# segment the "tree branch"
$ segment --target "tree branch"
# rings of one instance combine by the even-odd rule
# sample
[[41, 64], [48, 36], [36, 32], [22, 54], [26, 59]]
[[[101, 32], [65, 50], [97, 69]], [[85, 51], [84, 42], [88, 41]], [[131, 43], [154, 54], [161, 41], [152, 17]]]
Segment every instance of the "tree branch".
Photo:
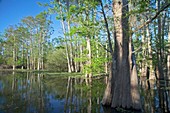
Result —
[[145, 26], [150, 23], [159, 16], [160, 13], [170, 6], [170, 3], [169, 3], [163, 7], [157, 12], [156, 13], [151, 19], [147, 21], [143, 24], [139, 26], [136, 30], [132, 31], [132, 33], [136, 32]]
[[111, 51], [105, 47], [105, 46], [100, 43], [98, 43], [103, 49], [110, 53], [111, 53]]
[[104, 9], [103, 5], [102, 0], [98, 1], [100, 2], [100, 5], [102, 9], [102, 12], [104, 20], [107, 33], [107, 37], [109, 42], [109, 46], [111, 54], [113, 55], [113, 50], [111, 40], [111, 35], [109, 29], [107, 20]]

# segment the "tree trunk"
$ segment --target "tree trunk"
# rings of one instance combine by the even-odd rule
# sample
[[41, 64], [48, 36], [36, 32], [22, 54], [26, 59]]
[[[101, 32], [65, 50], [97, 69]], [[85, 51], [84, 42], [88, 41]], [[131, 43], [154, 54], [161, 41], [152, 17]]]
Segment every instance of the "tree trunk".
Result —
[[[69, 54], [68, 45], [66, 34], [66, 29], [65, 28], [64, 21], [65, 20], [61, 19], [62, 29], [64, 34], [64, 38], [66, 45], [66, 52], [67, 62], [68, 68], [68, 72], [71, 73], [71, 67], [70, 58]], [[60, 15], [63, 15], [62, 9], [61, 5], [60, 5]], [[61, 3], [60, 2], [59, 0], [59, 4], [61, 4]], [[63, 18], [63, 17], [62, 16], [62, 18]]]
[[34, 59], [33, 57], [34, 61], [34, 65], [33, 63], [34, 67], [33, 65], [35, 71], [36, 69], [36, 58], [34, 53]]
[[102, 104], [107, 106], [111, 106], [112, 101], [113, 89], [112, 87], [114, 86], [113, 82], [113, 78], [115, 74], [115, 71], [116, 67], [115, 69], [116, 64], [114, 55], [116, 54], [113, 54], [113, 50], [111, 41], [111, 37], [108, 25], [107, 19], [105, 14], [103, 5], [102, 0], [100, 0], [100, 4], [102, 9], [102, 13], [104, 18], [106, 30], [107, 30], [107, 36], [109, 44], [109, 47], [112, 58], [112, 62], [110, 68], [109, 78], [107, 84], [104, 94], [102, 101]]
[[[158, 67], [159, 75], [159, 79], [164, 79], [163, 67], [162, 63], [163, 59], [162, 56], [163, 58], [162, 51], [162, 34], [161, 36], [162, 32], [162, 29], [161, 18], [159, 15], [158, 20], [158, 38], [159, 42], [157, 43], [159, 43], [158, 48], [158, 57], [157, 55], [158, 59]], [[160, 0], [157, 1], [157, 5], [158, 11], [159, 11], [161, 7], [161, 3]]]
[[68, 25], [68, 29], [69, 37], [68, 35], [70, 42], [70, 60], [71, 72], [75, 72], [74, 60], [73, 55], [73, 50], [72, 37], [70, 35], [70, 21], [69, 20], [67, 21]]
[[29, 61], [28, 48], [28, 43], [27, 45], [27, 70], [29, 70]]
[[16, 40], [14, 35], [14, 41], [13, 54], [13, 70], [15, 70], [16, 60], [16, 44], [15, 46]]
[[[79, 46], [78, 41], [76, 41], [75, 46], [75, 52], [76, 50], [74, 57], [75, 59], [80, 58], [79, 54], [78, 53], [78, 48]], [[81, 67], [79, 65], [81, 64], [78, 62], [74, 62], [75, 64], [75, 71], [76, 73], [80, 71], [79, 69]]]
[[[104, 7], [102, 2], [102, 0], [100, 0], [100, 5], [102, 9], [102, 13], [104, 18], [105, 26], [106, 27], [106, 31], [107, 31], [107, 38], [108, 38], [108, 42], [109, 42], [109, 49], [110, 49], [110, 53], [111, 53], [112, 59], [114, 61], [113, 47], [112, 49], [111, 34], [110, 34], [109, 27], [108, 27], [108, 21], [107, 21], [106, 14], [105, 15]], [[109, 68], [107, 67], [108, 65], [107, 62], [105, 62], [105, 72], [108, 73], [107, 69]], [[105, 57], [107, 58], [108, 57], [108, 54], [107, 53], [108, 53], [107, 50], [106, 50], [106, 56]], [[112, 64], [111, 64], [111, 71], [112, 71]], [[108, 48], [106, 43], [106, 49]], [[112, 72], [110, 72], [110, 75]], [[108, 91], [110, 91], [110, 89]], [[109, 85], [109, 84], [108, 85]], [[109, 86], [108, 86], [109, 87]], [[111, 88], [111, 87], [110, 88]], [[105, 103], [105, 102], [104, 103]], [[106, 102], [107, 103], [107, 102]]]
[[23, 70], [24, 66], [24, 43], [22, 43], [22, 65], [21, 69]]
[[92, 70], [91, 69], [92, 61], [91, 57], [92, 59], [91, 48], [91, 43], [90, 38], [87, 37], [86, 41], [87, 43], [87, 48], [88, 54], [87, 53], [88, 62], [87, 60], [86, 65], [88, 70], [86, 70], [86, 77], [89, 78], [87, 77], [91, 78], [92, 76]]
[[15, 48], [13, 48], [13, 70], [15, 70]]
[[[124, 108], [141, 109], [140, 97], [138, 89], [138, 85], [136, 69], [135, 65], [131, 65], [134, 64], [131, 57], [132, 52], [131, 44], [131, 40], [129, 39], [128, 16], [126, 15], [128, 11], [128, 7], [127, 4], [128, 4], [127, 0], [115, 0], [113, 3], [114, 22], [115, 36], [115, 45], [113, 65], [113, 79], [111, 84], [113, 87], [111, 93], [112, 91], [112, 98], [111, 107], [115, 108], [120, 107]], [[115, 71], [114, 69], [115, 67]]]
[[153, 61], [152, 52], [152, 46], [150, 45], [152, 45], [151, 41], [151, 37], [149, 29], [149, 24], [146, 28], [146, 32], [147, 42], [148, 46], [147, 44], [148, 49], [148, 53], [149, 63], [148, 65], [149, 69], [148, 67], [149, 71], [148, 69], [149, 73], [149, 79], [156, 79], [154, 74], [154, 70], [152, 64], [153, 66], [152, 59]]
[[44, 36], [45, 38], [44, 33], [42, 37], [41, 50], [41, 69], [44, 70]]
[[130, 77], [131, 75], [130, 80], [131, 84], [130, 85], [132, 86], [130, 86], [132, 101], [132, 108], [137, 109], [141, 109], [140, 96], [138, 88], [138, 83], [137, 72], [136, 61], [135, 54], [132, 52], [134, 52], [134, 48], [132, 42], [132, 36], [130, 36], [129, 43], [129, 55], [130, 69]]
[[[33, 49], [32, 36], [30, 36], [30, 56], [29, 61], [30, 59], [29, 64], [29, 69], [32, 69], [33, 61], [33, 57], [32, 59], [33, 55]], [[31, 35], [33, 34], [32, 32]]]
[[[106, 60], [105, 65], [105, 73], [108, 73], [108, 62]], [[108, 52], [109, 51], [105, 50], [105, 59], [108, 59]], [[108, 47], [106, 43], [106, 45], [106, 50]]]
[[[112, 73], [116, 71], [112, 71], [114, 70], [113, 63], [111, 63], [110, 70], [111, 70], [109, 74], [109, 78], [108, 79], [106, 88], [104, 94], [103, 98], [101, 103], [103, 104], [101, 105], [110, 106], [112, 102], [112, 94], [113, 90], [112, 92], [113, 88], [112, 90], [113, 85], [112, 84], [113, 80], [112, 80], [115, 73], [114, 74]], [[114, 63], [114, 60], [113, 61]]]
[[142, 56], [143, 58], [141, 62], [141, 76], [147, 76], [147, 66], [146, 55], [147, 57], [146, 52], [146, 36], [143, 34], [145, 33], [143, 30], [142, 37]]
[[39, 38], [38, 41], [38, 59], [37, 66], [37, 70], [40, 70], [41, 66], [41, 40], [42, 34], [40, 30], [40, 36], [37, 38]]
[[[167, 62], [167, 79], [170, 80], [170, 48], [168, 49]], [[169, 25], [170, 22], [168, 23], [169, 27], [168, 37], [169, 47], [170, 45], [170, 23]], [[169, 91], [169, 93], [170, 93], [170, 92]]]
[[[165, 38], [164, 40], [165, 33], [165, 29], [166, 29], [165, 25], [166, 19], [166, 13], [164, 11], [162, 18], [163, 16], [162, 22], [162, 26], [161, 39], [162, 43], [161, 41], [162, 45], [162, 59], [163, 67], [164, 69], [165, 57], [166, 59], [165, 52], [165, 46], [164, 42]], [[165, 73], [164, 72], [164, 74], [165, 74]]]
[[[125, 0], [119, 0], [121, 1], [115, 0], [113, 3], [114, 22], [115, 28], [115, 50], [116, 68], [116, 72], [114, 76], [115, 76], [113, 90], [112, 105], [110, 105], [114, 108], [118, 107], [129, 108], [132, 106], [132, 98], [130, 94], [130, 67], [128, 58], [129, 50], [129, 41], [128, 27], [128, 18], [122, 17], [125, 16], [125, 11], [128, 11], [128, 7], [125, 6], [123, 9], [122, 5], [123, 6], [127, 4], [127, 1]], [[125, 31], [126, 28], [127, 31]]]
[[[83, 55], [83, 46], [82, 45], [79, 46], [80, 48], [79, 47], [80, 51], [80, 58], [82, 59]], [[80, 72], [83, 72], [83, 62], [81, 59], [80, 64]]]

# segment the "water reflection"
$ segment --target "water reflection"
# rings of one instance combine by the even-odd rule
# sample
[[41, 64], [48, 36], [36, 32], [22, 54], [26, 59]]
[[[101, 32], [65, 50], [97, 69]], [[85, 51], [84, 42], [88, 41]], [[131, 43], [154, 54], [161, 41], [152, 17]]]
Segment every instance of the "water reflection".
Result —
[[[74, 78], [66, 76], [60, 75], [48, 75], [29, 73], [11, 73], [1, 73], [0, 78], [0, 113], [121, 113], [122, 109], [117, 110], [108, 108], [106, 107], [102, 107], [100, 103], [102, 98], [107, 81], [107, 77], [98, 78], [94, 78], [95, 80], [90, 79], [78, 78]], [[162, 113], [170, 111], [170, 89], [169, 91], [170, 83], [167, 81], [149, 81], [144, 77], [140, 79], [140, 87], [141, 95], [142, 99], [141, 99], [143, 106], [143, 113]], [[122, 111], [125, 113], [131, 113], [131, 111]], [[137, 111], [132, 113], [138, 113]]]
[[104, 79], [98, 79], [92, 82], [93, 81], [89, 79], [77, 78], [79, 79], [68, 77], [62, 77], [62, 75], [58, 75], [56, 76], [39, 74], [29, 73], [11, 73], [4, 75], [0, 75], [0, 113], [77, 113], [103, 113], [103, 111], [102, 107], [100, 103], [103, 93], [105, 86]]
[[7, 113], [19, 113], [26, 112], [28, 113], [36, 111], [37, 112], [44, 113], [48, 112], [48, 109], [46, 109], [48, 101], [47, 96], [43, 96], [45, 91], [42, 84], [40, 79], [42, 75], [36, 75], [28, 73], [24, 74], [19, 74], [15, 75], [15, 74], [3, 76], [0, 76], [1, 86], [2, 87], [1, 90], [0, 95], [1, 101], [0, 106], [1, 110], [0, 112], [2, 113], [6, 112]]
[[142, 100], [144, 111], [146, 113], [169, 113], [170, 111], [170, 90], [167, 88], [169, 88], [168, 83], [170, 81], [162, 80], [156, 81], [152, 80], [148, 80], [144, 77], [142, 77], [140, 82], [141, 90]]
[[101, 98], [102, 100], [102, 96], [104, 89], [104, 81], [99, 80], [91, 81], [93, 80], [89, 79], [77, 78], [79, 79], [71, 78], [69, 76], [68, 81], [66, 97], [66, 100], [64, 112], [67, 113], [98, 113], [103, 112], [102, 107], [100, 104]]

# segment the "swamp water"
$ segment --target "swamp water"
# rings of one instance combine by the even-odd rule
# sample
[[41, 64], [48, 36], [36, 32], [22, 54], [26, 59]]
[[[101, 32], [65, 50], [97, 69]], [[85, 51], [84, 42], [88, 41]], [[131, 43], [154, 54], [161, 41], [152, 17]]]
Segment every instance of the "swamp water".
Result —
[[[94, 80], [88, 80], [81, 78], [73, 78], [63, 75], [47, 75], [43, 74], [25, 73], [12, 73], [0, 73], [0, 113], [122, 113], [120, 112], [128, 113], [132, 113], [129, 111], [125, 111], [119, 108], [118, 111], [108, 108], [102, 107], [100, 103], [106, 86], [107, 77], [97, 78]], [[154, 82], [150, 82], [146, 80], [140, 81], [141, 96], [142, 96], [141, 100], [143, 104], [143, 112], [148, 113], [162, 113], [167, 112], [170, 108], [170, 91], [169, 87], [165, 86], [158, 87], [158, 83]], [[165, 84], [159, 82], [160, 85]]]

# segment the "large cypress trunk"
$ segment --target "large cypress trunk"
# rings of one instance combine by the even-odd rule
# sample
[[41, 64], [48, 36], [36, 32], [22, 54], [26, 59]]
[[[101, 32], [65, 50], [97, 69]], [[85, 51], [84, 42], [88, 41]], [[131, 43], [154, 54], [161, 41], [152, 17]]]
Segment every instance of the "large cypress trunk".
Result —
[[[134, 61], [134, 57], [132, 55], [131, 39], [129, 35], [128, 16], [126, 15], [128, 12], [128, 1], [126, 0], [114, 0], [113, 4], [114, 24], [114, 29], [115, 31], [114, 36], [115, 42], [113, 60], [113, 67], [111, 71], [112, 73], [112, 80], [109, 81], [112, 89], [111, 90], [107, 90], [106, 89], [107, 93], [111, 92], [112, 100], [110, 103], [110, 97], [108, 97], [108, 101], [105, 95], [102, 102], [104, 104], [102, 105], [107, 105], [111, 104], [111, 107], [115, 108], [119, 107], [127, 109], [131, 108], [140, 110], [141, 108], [140, 97], [138, 89], [138, 82], [137, 77], [136, 66]], [[105, 100], [107, 100], [107, 101], [103, 101]], [[106, 96], [106, 91], [105, 94]], [[133, 58], [133, 62], [132, 60]]]
[[132, 52], [130, 36], [129, 32], [128, 19], [128, 15], [126, 15], [128, 12], [128, 1], [126, 0], [115, 0], [113, 3], [114, 22], [115, 30], [115, 51], [116, 67], [116, 71], [114, 77], [113, 95], [112, 100], [112, 104], [111, 106], [115, 108], [115, 107], [130, 108], [137, 109], [141, 109], [140, 98], [138, 88], [137, 75], [136, 68], [134, 62], [133, 60], [132, 62]]
[[[127, 5], [126, 7], [127, 1], [125, 0], [115, 0], [113, 4], [114, 21], [115, 29], [115, 52], [116, 66], [115, 78], [113, 82], [115, 82], [113, 88], [114, 89], [113, 91], [112, 107], [117, 107], [130, 108], [132, 103], [131, 100], [132, 100], [130, 94], [130, 64], [128, 59], [129, 51], [129, 43], [128, 22], [128, 18], [125, 14], [127, 13], [128, 9]], [[124, 8], [122, 7], [125, 6]], [[127, 98], [128, 97], [130, 98]]]

